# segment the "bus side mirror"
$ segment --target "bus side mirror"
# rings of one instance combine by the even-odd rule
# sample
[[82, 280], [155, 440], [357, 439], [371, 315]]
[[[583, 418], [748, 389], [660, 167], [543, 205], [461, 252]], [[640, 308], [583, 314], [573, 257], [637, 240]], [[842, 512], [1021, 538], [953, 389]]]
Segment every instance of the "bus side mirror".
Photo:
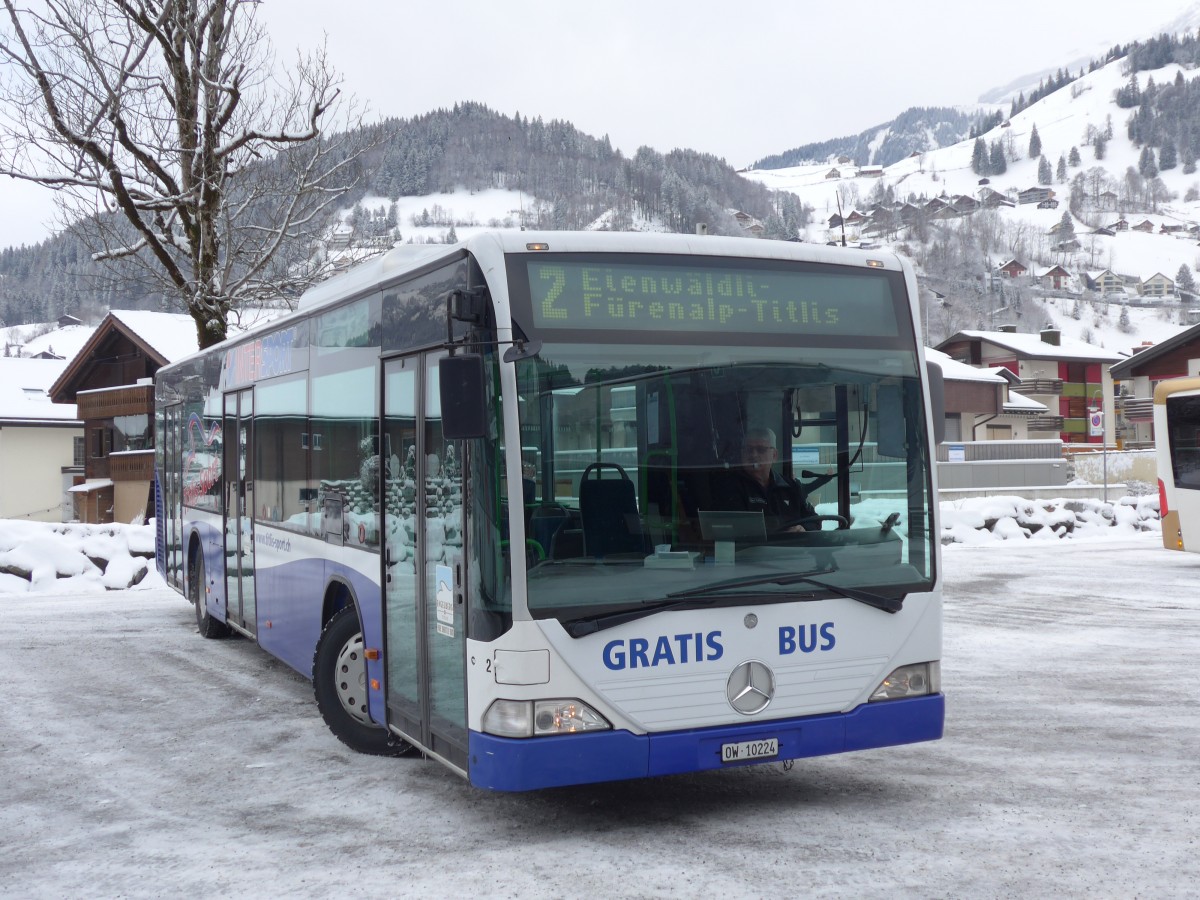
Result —
[[944, 382], [942, 367], [933, 361], [926, 361], [930, 398], [931, 412], [934, 428], [934, 441], [935, 445], [942, 443], [945, 439], [945, 428], [946, 424], [945, 409]]
[[485, 373], [482, 355], [474, 354], [460, 354], [442, 358], [439, 363], [439, 383], [443, 438], [448, 440], [473, 439], [485, 436], [487, 423], [485, 403]]

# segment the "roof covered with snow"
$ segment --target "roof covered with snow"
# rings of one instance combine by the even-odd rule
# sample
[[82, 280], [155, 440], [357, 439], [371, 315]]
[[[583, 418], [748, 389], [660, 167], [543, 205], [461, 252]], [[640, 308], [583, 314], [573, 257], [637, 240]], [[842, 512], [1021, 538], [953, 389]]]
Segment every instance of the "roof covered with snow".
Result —
[[0, 420], [11, 422], [27, 421], [32, 424], [39, 421], [68, 422], [77, 420], [76, 404], [57, 404], [51, 402], [48, 392], [50, 387], [66, 368], [68, 361], [30, 358], [0, 358]]
[[1010, 389], [1006, 400], [1003, 406], [1005, 412], [1010, 413], [1014, 412], [1036, 414], [1048, 412], [1048, 406]]
[[1043, 340], [1040, 335], [993, 331], [964, 330], [946, 339], [938, 346], [944, 346], [966, 340], [980, 340], [1011, 351], [1021, 358], [1062, 360], [1071, 359], [1083, 361], [1115, 363], [1123, 359], [1122, 355], [1085, 342], [1062, 336], [1059, 344], [1052, 344]]
[[1165, 340], [1141, 350], [1112, 367], [1111, 374], [1116, 380], [1134, 376], [1140, 367], [1185, 346], [1196, 345], [1200, 348], [1200, 325], [1195, 325]]
[[926, 348], [926, 360], [936, 363], [942, 370], [944, 379], [959, 381], [975, 381], [999, 383], [1007, 380], [987, 369], [975, 367], [953, 359], [945, 353], [936, 349]]
[[172, 362], [198, 351], [197, 325], [190, 315], [140, 310], [111, 310], [109, 315], [118, 320], [147, 344], [164, 357], [167, 362]]

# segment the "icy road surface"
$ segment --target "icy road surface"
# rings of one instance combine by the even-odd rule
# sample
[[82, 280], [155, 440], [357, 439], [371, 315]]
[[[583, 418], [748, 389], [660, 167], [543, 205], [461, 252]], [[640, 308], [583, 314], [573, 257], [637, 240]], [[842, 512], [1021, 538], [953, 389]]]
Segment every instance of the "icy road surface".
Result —
[[288, 896], [687, 897], [1147, 897], [1196, 896], [1200, 880], [1200, 721], [1196, 675], [1200, 660], [1200, 556], [1163, 551], [1156, 534], [1133, 540], [1050, 543], [1023, 541], [946, 551], [946, 636], [943, 681], [948, 700], [946, 738], [940, 742], [752, 768], [519, 795], [484, 794], [431, 762], [358, 757], [333, 740], [318, 717], [308, 683], [243, 640], [206, 641], [197, 636], [189, 605], [168, 591], [121, 592], [100, 596], [23, 595], [0, 597], [0, 897]]

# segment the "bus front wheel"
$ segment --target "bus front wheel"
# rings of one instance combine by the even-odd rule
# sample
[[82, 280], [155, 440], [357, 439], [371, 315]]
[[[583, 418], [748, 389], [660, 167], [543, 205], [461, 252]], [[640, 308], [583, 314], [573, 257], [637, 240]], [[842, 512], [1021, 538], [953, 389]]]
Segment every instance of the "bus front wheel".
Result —
[[347, 606], [334, 615], [323, 630], [315, 652], [313, 666], [313, 685], [318, 708], [326, 724], [336, 737], [355, 751], [374, 755], [399, 756], [412, 751], [411, 746], [371, 720], [367, 712], [367, 680], [363, 639], [357, 613], [353, 606]]
[[227, 636], [230, 632], [228, 626], [213, 617], [209, 612], [207, 608], [206, 576], [203, 555], [197, 551], [194, 557], [194, 561], [190, 571], [189, 585], [195, 607], [195, 613], [199, 634], [206, 638], [219, 638]]

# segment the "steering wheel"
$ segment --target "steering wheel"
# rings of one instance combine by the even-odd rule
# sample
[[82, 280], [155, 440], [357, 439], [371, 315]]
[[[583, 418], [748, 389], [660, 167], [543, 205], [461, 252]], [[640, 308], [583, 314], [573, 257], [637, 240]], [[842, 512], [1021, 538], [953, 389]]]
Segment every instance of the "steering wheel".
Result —
[[804, 526], [807, 531], [809, 524], [820, 523], [826, 521], [834, 521], [838, 523], [839, 529], [849, 529], [849, 522], [847, 518], [836, 514], [819, 515], [807, 516], [788, 520], [780, 524], [775, 532], [783, 532], [797, 525]]

